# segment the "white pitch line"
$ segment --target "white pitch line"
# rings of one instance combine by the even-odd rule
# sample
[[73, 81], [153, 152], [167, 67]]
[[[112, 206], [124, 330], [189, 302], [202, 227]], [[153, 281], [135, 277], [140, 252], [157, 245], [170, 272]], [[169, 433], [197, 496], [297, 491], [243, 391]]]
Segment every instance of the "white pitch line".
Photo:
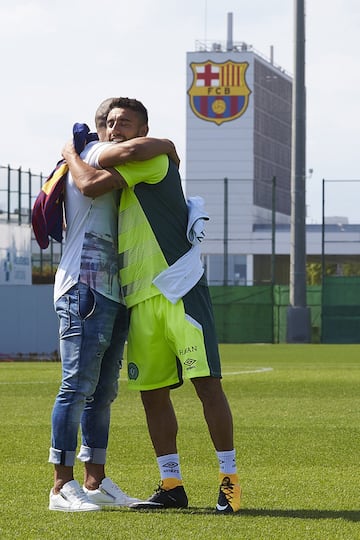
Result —
[[[273, 368], [269, 367], [259, 367], [259, 368], [248, 370], [244, 370], [233, 372], [224, 372], [223, 375], [226, 376], [232, 376], [237, 375], [250, 374], [263, 373], [273, 371]], [[52, 381], [0, 381], [0, 386], [1, 384], [14, 385], [18, 385], [23, 384], [21, 385], [36, 384], [51, 384], [54, 382]], [[121, 376], [119, 380], [123, 381], [127, 380], [127, 377]]]
[[19, 385], [38, 384], [50, 384], [46, 381], [22, 381], [0, 381], [0, 385]]
[[[51, 384], [55, 381], [0, 381], [0, 385], [18, 385], [41, 384]], [[59, 386], [60, 382], [60, 380], [58, 383]]]
[[223, 375], [239, 375], [248, 374], [263, 373], [273, 371], [273, 368], [271, 367], [261, 367], [259, 368], [254, 369], [250, 370], [244, 370], [233, 372], [224, 372]]

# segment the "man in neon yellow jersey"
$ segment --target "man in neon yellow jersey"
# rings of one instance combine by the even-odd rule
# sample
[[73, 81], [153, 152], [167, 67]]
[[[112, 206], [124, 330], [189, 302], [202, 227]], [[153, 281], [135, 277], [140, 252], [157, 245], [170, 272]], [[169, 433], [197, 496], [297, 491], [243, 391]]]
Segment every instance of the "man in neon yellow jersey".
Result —
[[[237, 512], [240, 508], [240, 490], [234, 449], [232, 414], [221, 384], [221, 368], [210, 297], [205, 275], [201, 264], [199, 246], [192, 244], [188, 229], [189, 214], [177, 166], [166, 154], [140, 163], [130, 162], [119, 166], [116, 144], [99, 143], [93, 165], [104, 170], [95, 170], [82, 162], [69, 142], [62, 151], [80, 191], [94, 198], [115, 188], [122, 188], [119, 217], [120, 278], [126, 303], [131, 312], [128, 342], [128, 367], [129, 387], [140, 391], [147, 419], [149, 432], [157, 458], [161, 479], [158, 489], [148, 500], [132, 504], [132, 508], [185, 508], [189, 503], [183, 484], [176, 441], [178, 428], [175, 412], [171, 401], [170, 390], [181, 385], [184, 377], [190, 379], [203, 405], [204, 415], [220, 466], [219, 480], [220, 484], [216, 511], [223, 514]], [[110, 105], [107, 120], [107, 140], [122, 141], [124, 125], [127, 130], [131, 121], [125, 103], [119, 98]], [[146, 138], [139, 138], [139, 144], [146, 143]], [[116, 168], [116, 173], [105, 169]]]

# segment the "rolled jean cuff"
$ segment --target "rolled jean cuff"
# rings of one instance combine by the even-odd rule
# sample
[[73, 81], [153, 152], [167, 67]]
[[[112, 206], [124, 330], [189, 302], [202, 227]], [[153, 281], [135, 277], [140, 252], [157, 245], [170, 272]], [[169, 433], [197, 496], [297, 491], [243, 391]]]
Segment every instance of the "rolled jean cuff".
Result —
[[51, 447], [49, 453], [49, 462], [58, 465], [62, 465], [71, 467], [74, 466], [76, 452], [74, 451], [59, 450]]
[[106, 449], [102, 448], [92, 448], [82, 445], [81, 444], [80, 450], [77, 457], [80, 461], [85, 462], [97, 464], [102, 464], [102, 465], [106, 463]]

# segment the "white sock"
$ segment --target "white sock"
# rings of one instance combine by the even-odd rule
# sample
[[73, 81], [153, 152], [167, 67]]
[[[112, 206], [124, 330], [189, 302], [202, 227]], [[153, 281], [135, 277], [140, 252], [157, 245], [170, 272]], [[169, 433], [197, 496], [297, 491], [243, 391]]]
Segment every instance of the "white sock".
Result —
[[216, 451], [216, 454], [219, 462], [220, 472], [226, 474], [237, 474], [236, 457], [236, 453], [235, 449], [230, 451], [224, 451], [220, 452]]
[[169, 454], [157, 457], [157, 461], [160, 473], [161, 479], [162, 480], [166, 478], [174, 478], [181, 479], [180, 465], [179, 460], [179, 454]]

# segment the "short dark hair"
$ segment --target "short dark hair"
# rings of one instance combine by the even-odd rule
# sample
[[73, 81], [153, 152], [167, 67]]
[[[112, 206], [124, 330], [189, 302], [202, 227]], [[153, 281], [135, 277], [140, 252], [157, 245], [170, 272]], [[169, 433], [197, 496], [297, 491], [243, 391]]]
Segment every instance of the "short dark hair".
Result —
[[95, 125], [97, 130], [106, 128], [106, 121], [109, 111], [110, 111], [109, 107], [110, 103], [116, 98], [111, 97], [113, 98], [108, 98], [101, 103], [97, 109], [95, 115]]
[[96, 129], [103, 129], [106, 127], [106, 123], [107, 117], [110, 111], [115, 108], [119, 108], [130, 109], [135, 112], [139, 114], [144, 124], [148, 124], [148, 114], [147, 110], [143, 104], [139, 101], [133, 98], [123, 97], [119, 97], [117, 98], [109, 98], [103, 101], [98, 108], [96, 112], [95, 119]]

